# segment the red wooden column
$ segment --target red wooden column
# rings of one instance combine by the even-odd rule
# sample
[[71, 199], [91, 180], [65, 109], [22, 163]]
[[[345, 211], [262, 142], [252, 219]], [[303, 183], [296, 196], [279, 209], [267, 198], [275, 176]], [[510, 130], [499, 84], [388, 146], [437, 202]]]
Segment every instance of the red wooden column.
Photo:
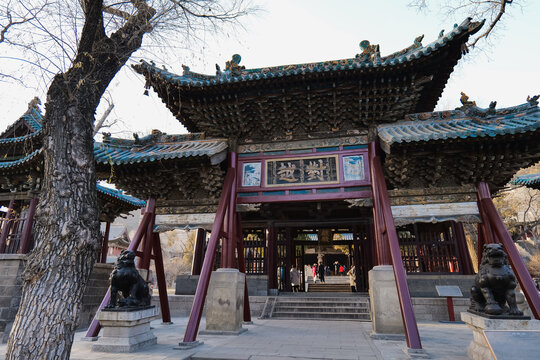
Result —
[[4, 253], [5, 252], [7, 237], [9, 233], [12, 223], [11, 219], [13, 218], [14, 214], [14, 199], [11, 199], [9, 203], [7, 212], [2, 225], [2, 230], [0, 234], [0, 254]]
[[[478, 239], [477, 240], [477, 269], [479, 269], [480, 268], [483, 249], [484, 244], [486, 244], [484, 228], [482, 223], [478, 223], [477, 228]], [[480, 205], [479, 207], [479, 212], [480, 210]]]
[[[405, 270], [403, 264], [397, 235], [395, 227], [383, 171], [379, 156], [375, 156], [370, 158], [371, 177], [372, 187], [378, 191], [373, 194], [373, 202], [374, 207], [380, 207], [380, 211], [383, 215], [384, 225], [388, 240], [388, 245], [390, 252], [397, 289], [408, 347], [414, 349], [421, 349], [422, 347], [407, 282]], [[370, 150], [375, 148], [375, 142], [370, 143]]]
[[512, 239], [492, 201], [488, 184], [484, 182], [477, 183], [478, 198], [482, 208], [481, 213], [482, 219], [487, 218], [497, 239], [501, 241], [508, 255], [510, 264], [515, 274], [526, 297], [532, 313], [536, 319], [540, 320], [540, 294], [536, 288], [534, 283]]
[[21, 254], [25, 254], [29, 252], [31, 244], [32, 232], [33, 222], [35, 214], [37, 203], [37, 198], [32, 198], [30, 202], [23, 230], [20, 246], [19, 253]]
[[238, 267], [239, 271], [245, 274], [244, 295], [244, 312], [243, 316], [244, 322], [251, 322], [250, 305], [249, 301], [249, 297], [247, 281], [247, 274], [245, 266], [244, 249], [244, 241], [241, 223], [240, 218], [240, 214], [237, 214], [236, 225], [237, 242], [238, 256]]
[[110, 223], [108, 220], [106, 223], [105, 231], [102, 242], [101, 250], [100, 263], [106, 263], [107, 256], [108, 252], [108, 245], [110, 230]]
[[277, 232], [275, 227], [273, 223], [268, 224], [267, 243], [267, 261], [268, 283], [268, 289], [278, 289], [277, 276]]
[[223, 225], [226, 211], [229, 205], [230, 193], [235, 183], [236, 174], [234, 170], [229, 169], [225, 178], [222, 195], [221, 195], [210, 238], [204, 260], [192, 307], [186, 330], [184, 337], [184, 343], [191, 343], [195, 342], [202, 314], [204, 304], [206, 297], [216, 251], [219, 240], [222, 233]]
[[465, 275], [469, 275], [474, 274], [474, 270], [472, 265], [472, 261], [469, 252], [463, 224], [459, 222], [452, 222], [452, 228], [454, 232], [457, 244], [459, 256], [461, 261], [460, 263], [462, 268], [460, 269], [461, 273]]
[[[372, 195], [374, 206], [373, 207], [374, 228], [375, 242], [375, 247], [377, 258], [376, 265], [389, 265], [392, 263], [387, 238], [387, 230], [385, 227], [383, 216], [380, 210], [380, 206], [376, 206], [375, 204], [380, 198], [379, 189], [373, 179], [376, 177], [374, 173], [374, 166], [370, 166]], [[371, 142], [369, 145], [369, 155], [370, 164], [372, 164], [376, 156], [378, 156], [378, 148], [376, 142]]]
[[206, 230], [203, 229], [198, 227], [197, 231], [196, 236], [193, 253], [193, 259], [191, 275], [200, 275], [202, 264], [204, 252], [204, 248], [206, 244]]

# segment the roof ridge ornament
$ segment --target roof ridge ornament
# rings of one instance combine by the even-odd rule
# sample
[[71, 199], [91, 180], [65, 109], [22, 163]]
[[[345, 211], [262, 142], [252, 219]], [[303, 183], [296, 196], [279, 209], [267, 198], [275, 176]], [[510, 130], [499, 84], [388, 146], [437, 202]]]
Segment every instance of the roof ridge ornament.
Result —
[[238, 65], [241, 61], [241, 55], [237, 54], [233, 54], [231, 60], [226, 62], [225, 69], [225, 73], [229, 72], [228, 73], [233, 76], [237, 76], [241, 75], [241, 70], [245, 70], [245, 66]]
[[540, 97], [540, 95], [536, 95], [531, 97], [532, 96], [528, 95], [526, 101], [527, 99], [527, 101], [531, 107], [535, 107], [539, 104], [538, 100]]
[[356, 59], [357, 59], [362, 62], [376, 62], [380, 61], [380, 47], [377, 43], [377, 45], [371, 45], [369, 41], [367, 40], [363, 40], [359, 43], [359, 47], [363, 50], [362, 51], [361, 53], [356, 55]]
[[28, 104], [28, 109], [26, 113], [30, 113], [33, 110], [39, 111], [39, 110], [38, 106], [42, 104], [40, 99], [36, 95]]

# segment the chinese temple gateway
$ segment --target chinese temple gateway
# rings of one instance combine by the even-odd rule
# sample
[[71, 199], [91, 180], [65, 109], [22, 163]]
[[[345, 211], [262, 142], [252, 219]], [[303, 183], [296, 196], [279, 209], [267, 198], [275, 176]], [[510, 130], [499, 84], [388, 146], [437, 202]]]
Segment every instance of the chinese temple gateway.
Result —
[[[144, 224], [162, 231], [178, 228], [199, 229], [195, 248], [193, 274], [200, 275], [184, 342], [195, 342], [212, 268], [235, 268], [264, 281], [268, 290], [290, 291], [289, 269], [294, 265], [301, 271], [301, 289], [306, 289], [304, 266], [320, 262], [329, 266], [336, 262], [356, 269], [356, 290], [366, 292], [373, 286], [368, 272], [374, 268], [389, 269], [394, 279], [409, 348], [421, 348], [408, 283], [417, 275], [433, 274], [459, 277], [474, 274], [477, 258], [484, 243], [503, 242], [535, 319], [540, 319], [540, 297], [492, 201], [491, 194], [510, 181], [519, 169], [540, 161], [540, 111], [536, 97], [528, 98], [526, 103], [511, 108], [497, 109], [495, 101], [486, 109], [479, 108], [462, 93], [462, 107], [450, 111], [432, 112], [454, 67], [467, 50], [465, 43], [483, 24], [466, 20], [427, 45], [419, 35], [410, 47], [386, 56], [381, 55], [380, 47], [365, 40], [360, 43], [361, 52], [350, 59], [252, 69], [240, 65], [241, 57], [237, 54], [213, 75], [195, 74], [186, 65], [180, 76], [143, 61], [133, 68], [146, 78], [146, 89], [152, 88], [190, 134], [168, 135], [155, 130], [148, 136], [127, 140], [105, 135], [102, 142], [93, 145], [99, 179], [109, 179], [132, 195], [155, 202], [155, 221], [145, 217]], [[478, 228], [478, 239], [467, 240], [463, 225]], [[245, 296], [245, 320], [249, 320], [249, 302]], [[206, 244], [206, 231], [212, 233]]]
[[[494, 102], [482, 110], [462, 92], [462, 107], [448, 111], [432, 112], [456, 63], [467, 51], [465, 44], [469, 36], [483, 26], [468, 19], [426, 45], [421, 35], [410, 47], [383, 57], [378, 46], [362, 40], [360, 53], [350, 59], [252, 69], [244, 68], [237, 54], [213, 75], [195, 74], [186, 65], [180, 76], [143, 61], [133, 68], [146, 78], [146, 88], [152, 88], [191, 134], [168, 135], [155, 131], [147, 137], [124, 140], [107, 137], [94, 145], [100, 178], [113, 177], [114, 182], [139, 198], [156, 198], [156, 226], [162, 231], [174, 228], [200, 228], [196, 249], [193, 274], [201, 274], [184, 342], [195, 341], [211, 271], [213, 267], [238, 268], [247, 274], [263, 276], [269, 289], [290, 290], [289, 269], [295, 264], [302, 273], [306, 265], [320, 262], [329, 266], [335, 261], [356, 268], [356, 290], [368, 291], [368, 272], [375, 266], [392, 265], [408, 347], [421, 348], [407, 281], [417, 274], [433, 273], [459, 276], [473, 274], [477, 257], [473, 242], [465, 240], [464, 223], [478, 228], [477, 250], [487, 243], [503, 242], [534, 316], [540, 318], [540, 297], [491, 199], [491, 194], [509, 181], [517, 171], [540, 160], [540, 111], [536, 96], [519, 106], [499, 110]], [[207, 245], [203, 229], [212, 230]], [[201, 259], [206, 245], [204, 265]]]

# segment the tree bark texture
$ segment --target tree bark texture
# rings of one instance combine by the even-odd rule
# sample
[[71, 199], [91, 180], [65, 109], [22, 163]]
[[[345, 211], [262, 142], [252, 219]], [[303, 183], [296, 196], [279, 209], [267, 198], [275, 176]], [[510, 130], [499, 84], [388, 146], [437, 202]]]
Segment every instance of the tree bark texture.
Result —
[[26, 268], [23, 274], [23, 290], [19, 308], [10, 336], [5, 359], [69, 359], [84, 290], [96, 259], [99, 247], [99, 226], [97, 206], [96, 181], [93, 153], [93, 127], [95, 110], [109, 83], [135, 50], [141, 46], [143, 35], [150, 30], [148, 19], [154, 14], [144, 1], [136, 1], [138, 13], [128, 20], [124, 26], [109, 36], [105, 35], [102, 12], [102, 0], [87, 1], [86, 18], [77, 55], [70, 69], [65, 73], [56, 75], [51, 84], [47, 95], [46, 112], [43, 122], [44, 164], [44, 176], [34, 229], [35, 247], [28, 257]]

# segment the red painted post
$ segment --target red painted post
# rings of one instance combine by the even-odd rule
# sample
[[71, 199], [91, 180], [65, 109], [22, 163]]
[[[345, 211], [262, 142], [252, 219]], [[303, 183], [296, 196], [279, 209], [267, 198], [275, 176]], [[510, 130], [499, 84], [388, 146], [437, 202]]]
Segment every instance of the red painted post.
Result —
[[0, 254], [3, 254], [5, 252], [7, 237], [9, 233], [11, 226], [12, 222], [11, 221], [14, 215], [14, 199], [11, 199], [9, 203], [7, 212], [3, 222], [2, 230], [0, 236]]
[[244, 299], [244, 322], [251, 322], [250, 306], [249, 299], [247, 280], [247, 275], [245, 266], [244, 249], [243, 238], [243, 234], [240, 219], [240, 214], [237, 214], [236, 225], [237, 242], [238, 260], [238, 267], [240, 272], [245, 274]]
[[221, 195], [210, 238], [204, 260], [202, 269], [193, 303], [184, 338], [184, 342], [195, 342], [205, 301], [218, 242], [222, 231], [225, 213], [230, 201], [230, 193], [234, 184], [236, 174], [234, 170], [229, 169], [225, 178], [222, 195]]
[[160, 241], [159, 233], [154, 233], [153, 239], [154, 261], [158, 286], [159, 295], [162, 318], [162, 322], [165, 324], [171, 324], [171, 320], [167, 289], [164, 271], [164, 266]]
[[106, 263], [107, 256], [108, 252], [108, 243], [110, 231], [110, 223], [108, 220], [106, 223], [105, 232], [103, 238], [102, 244], [101, 251], [100, 263]]
[[448, 296], [446, 299], [447, 301], [447, 305], [449, 317], [449, 321], [454, 322], [455, 322], [455, 317], [454, 310], [453, 301], [452, 297]]
[[[237, 232], [235, 221], [236, 223], [236, 196], [237, 198], [236, 189], [236, 181], [233, 185], [231, 190], [229, 204], [227, 214], [227, 231], [228, 235], [227, 248], [227, 263], [224, 267], [232, 268], [236, 268], [236, 258], [235, 254], [236, 244], [236, 230]], [[237, 153], [233, 151], [229, 152], [229, 168], [236, 172], [237, 164]]]
[[204, 248], [206, 244], [206, 230], [201, 228], [197, 228], [196, 238], [193, 251], [193, 260], [191, 274], [194, 275], [200, 275], [203, 260]]
[[373, 179], [375, 178], [373, 162], [378, 152], [377, 145], [374, 141], [369, 144], [369, 153], [371, 182], [373, 205], [373, 211], [375, 235], [375, 246], [377, 257], [377, 265], [389, 265], [392, 263], [387, 238], [387, 229], [385, 229], [384, 219], [380, 210], [380, 205], [375, 203], [380, 201], [381, 197], [380, 196], [378, 187]]
[[273, 224], [269, 224], [268, 228], [267, 239], [267, 258], [268, 286], [269, 289], [278, 289], [277, 278], [277, 233], [275, 228]]
[[540, 320], [540, 294], [536, 288], [534, 283], [511, 237], [494, 205], [489, 192], [487, 193], [480, 190], [487, 187], [486, 183], [482, 182], [477, 185], [479, 198], [484, 212], [484, 216], [488, 218], [496, 236], [502, 243], [508, 255], [510, 264], [515, 274], [524, 293], [535, 319]]
[[139, 268], [149, 270], [152, 250], [152, 245], [154, 237], [153, 236], [153, 231], [155, 219], [155, 207], [156, 200], [153, 198], [149, 198], [147, 202], [147, 211], [152, 208], [151, 212], [154, 216], [152, 216], [146, 230], [146, 232], [143, 244], [143, 257], [139, 261]]
[[[483, 205], [481, 201], [480, 202], [481, 198], [491, 198], [490, 190], [488, 184], [484, 182], [477, 183], [477, 197], [478, 201], [477, 202], [481, 219], [481, 225], [483, 232], [484, 239], [484, 243], [492, 244], [497, 242], [493, 233], [492, 227], [490, 223], [490, 219], [485, 216], [485, 210], [483, 209]], [[479, 258], [480, 260], [482, 252], [478, 253]]]
[[458, 248], [458, 252], [461, 260], [462, 269], [460, 269], [461, 273], [465, 275], [469, 275], [474, 274], [474, 270], [472, 264], [472, 262], [468, 248], [464, 229], [463, 224], [459, 222], [455, 222], [452, 226], [455, 236]]
[[[127, 250], [136, 251], [141, 241], [143, 234], [145, 234], [146, 230], [151, 219], [154, 215], [154, 208], [150, 208], [145, 211], [143, 217], [135, 234]], [[85, 336], [86, 337], [94, 337], [98, 336], [101, 326], [95, 316]], [[107, 292], [99, 307], [98, 306], [98, 311], [102, 310], [110, 301], [110, 286]]]
[[[484, 228], [482, 223], [478, 223], [477, 228], [478, 237], [477, 244], [477, 269], [479, 269], [481, 264], [481, 260], [483, 252], [483, 247], [485, 243], [486, 245]], [[479, 212], [480, 210], [480, 205], [479, 207]]]
[[29, 252], [31, 244], [30, 243], [32, 236], [32, 230], [33, 222], [37, 204], [37, 198], [32, 198], [30, 202], [23, 230], [21, 242], [19, 252], [21, 254], [25, 254]]
[[383, 172], [379, 157], [377, 156], [371, 159], [372, 177], [372, 181], [378, 189], [378, 193], [380, 197], [378, 202], [374, 201], [374, 206], [380, 205], [384, 220], [386, 229], [395, 278], [404, 326], [407, 343], [408, 347], [414, 349], [421, 349], [422, 347], [407, 282], [406, 275], [401, 256], [401, 252], [395, 227], [390, 204]]

